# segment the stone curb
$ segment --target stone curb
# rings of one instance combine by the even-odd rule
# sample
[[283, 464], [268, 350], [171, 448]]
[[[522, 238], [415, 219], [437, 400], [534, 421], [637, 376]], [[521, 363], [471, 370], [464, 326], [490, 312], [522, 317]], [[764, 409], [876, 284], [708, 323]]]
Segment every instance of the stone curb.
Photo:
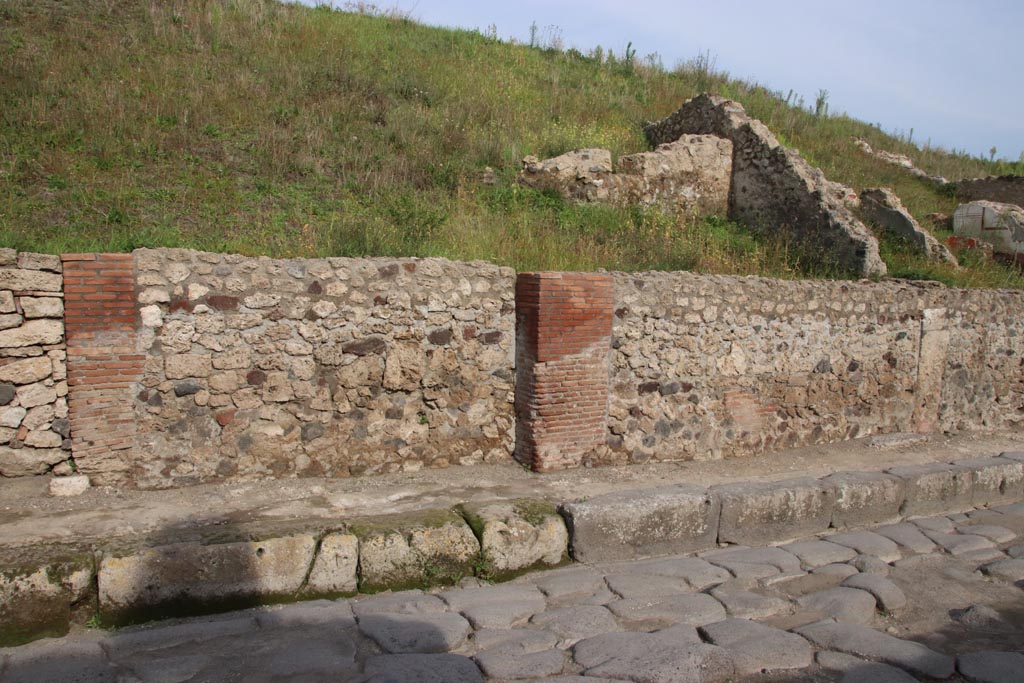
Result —
[[560, 505], [540, 500], [517, 500], [347, 520], [330, 529], [266, 531], [266, 538], [213, 537], [204, 541], [141, 543], [133, 547], [121, 541], [108, 547], [40, 549], [0, 563], [0, 646], [17, 645], [42, 637], [64, 635], [72, 624], [98, 619], [101, 623], [120, 624], [165, 617], [209, 613], [257, 605], [453, 583], [468, 576], [500, 581], [531, 570], [553, 567], [569, 560], [588, 563], [700, 552], [723, 544], [769, 545], [812, 536], [822, 531], [893, 522], [919, 516], [952, 513], [1024, 500], [1024, 456], [1016, 452], [1002, 456], [890, 469], [885, 472], [841, 472], [818, 479], [804, 478], [754, 484], [732, 484], [707, 488], [681, 485], [614, 493]]

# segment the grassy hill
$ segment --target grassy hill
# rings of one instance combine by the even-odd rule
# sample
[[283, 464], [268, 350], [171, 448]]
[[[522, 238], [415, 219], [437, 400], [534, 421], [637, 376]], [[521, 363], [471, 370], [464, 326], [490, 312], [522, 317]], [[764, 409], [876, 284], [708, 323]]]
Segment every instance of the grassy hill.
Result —
[[[571, 204], [514, 184], [523, 155], [546, 157], [588, 145], [610, 148], [615, 156], [647, 149], [640, 125], [674, 111], [686, 99], [707, 89], [737, 100], [832, 179], [855, 187], [890, 185], [918, 218], [955, 209], [954, 199], [854, 148], [853, 136], [864, 137], [874, 148], [910, 154], [922, 169], [954, 179], [1014, 170], [975, 158], [922, 150], [845, 116], [816, 116], [787, 96], [713, 71], [705, 57], [672, 72], [609, 53], [601, 55], [509, 44], [475, 32], [431, 28], [400, 18], [279, 4], [268, 0], [9, 0], [0, 7], [0, 244], [36, 251], [124, 251], [140, 246], [178, 246], [276, 256], [409, 255], [483, 259], [523, 269], [684, 269], [794, 277], [830, 275], [800, 262], [786, 243], [751, 236], [740, 226], [721, 220], [690, 222], [657, 211]], [[930, 266], [888, 242], [882, 246], [892, 273], [976, 286], [1024, 286], [1024, 279], [998, 265], [978, 263], [961, 272]], [[494, 168], [498, 182], [484, 183], [484, 168]]]

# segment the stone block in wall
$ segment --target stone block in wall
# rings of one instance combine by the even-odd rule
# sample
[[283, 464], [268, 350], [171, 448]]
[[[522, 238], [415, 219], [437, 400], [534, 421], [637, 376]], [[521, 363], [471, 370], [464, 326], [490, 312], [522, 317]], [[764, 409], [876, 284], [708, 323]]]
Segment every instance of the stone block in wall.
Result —
[[308, 596], [328, 596], [347, 595], [355, 593], [358, 587], [359, 540], [355, 535], [347, 533], [330, 533], [322, 539], [303, 592]]
[[831, 526], [838, 529], [894, 523], [902, 519], [902, 508], [906, 495], [906, 483], [898, 477], [881, 473], [857, 472], [844, 472], [825, 477], [822, 481], [834, 488], [836, 493]]
[[499, 579], [525, 570], [555, 567], [567, 559], [568, 537], [565, 523], [553, 504], [540, 500], [517, 500], [507, 502], [484, 504], [467, 503], [461, 506], [462, 513], [479, 540], [489, 579]]
[[1024, 258], [1024, 208], [1016, 205], [981, 200], [959, 205], [953, 214], [953, 229], [956, 237], [977, 239], [992, 245], [994, 253], [1011, 259]]
[[993, 458], [979, 458], [957, 461], [953, 465], [969, 470], [971, 478], [971, 496], [973, 507], [996, 506], [1018, 502], [1024, 499], [1024, 463], [1009, 458], [995, 457]]
[[829, 528], [832, 518], [836, 495], [834, 486], [822, 480], [801, 478], [775, 482], [732, 484], [712, 487], [711, 491], [721, 499], [721, 510], [718, 539], [719, 543], [732, 543], [750, 545], [781, 542], [815, 534]]
[[25, 561], [0, 564], [0, 648], [13, 647], [44, 637], [60, 637], [68, 633], [74, 606], [87, 600], [91, 592], [95, 598], [93, 560], [90, 554], [65, 558], [51, 557], [44, 562]]
[[903, 512], [905, 517], [924, 516], [965, 511], [973, 507], [973, 476], [970, 470], [962, 466], [939, 463], [901, 466], [889, 469], [885, 471], [906, 481], [907, 490]]
[[920, 226], [891, 189], [887, 188], [870, 188], [862, 191], [860, 195], [860, 204], [862, 215], [866, 216], [867, 220], [888, 232], [898, 239], [904, 240], [916, 252], [932, 261], [958, 266], [957, 260], [945, 245]]
[[564, 505], [563, 510], [570, 532], [572, 557], [579, 562], [598, 562], [694, 552], [715, 547], [718, 536], [720, 501], [716, 495], [703, 488], [688, 486], [669, 486], [653, 489], [611, 493]]

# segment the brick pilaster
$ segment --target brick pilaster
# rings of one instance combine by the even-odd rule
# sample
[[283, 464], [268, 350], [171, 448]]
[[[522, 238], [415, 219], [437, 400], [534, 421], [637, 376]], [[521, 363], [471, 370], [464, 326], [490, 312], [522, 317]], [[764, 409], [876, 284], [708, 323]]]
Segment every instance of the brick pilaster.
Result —
[[516, 460], [539, 472], [578, 467], [585, 455], [607, 441], [608, 367], [613, 305], [613, 280], [606, 274], [541, 272], [519, 274], [516, 286], [517, 351], [516, 368]]
[[132, 400], [134, 385], [142, 376], [144, 356], [138, 353], [132, 254], [64, 254], [63, 259], [65, 298], [65, 316], [72, 450], [78, 468], [99, 483], [117, 483], [125, 480], [131, 467], [131, 456], [135, 441], [135, 423]]

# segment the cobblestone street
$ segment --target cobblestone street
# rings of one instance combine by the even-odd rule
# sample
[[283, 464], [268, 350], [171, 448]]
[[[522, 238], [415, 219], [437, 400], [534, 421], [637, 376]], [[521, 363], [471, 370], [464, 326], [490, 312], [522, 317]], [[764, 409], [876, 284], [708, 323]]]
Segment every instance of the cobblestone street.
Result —
[[686, 556], [569, 567], [526, 575], [506, 584], [491, 585], [469, 578], [456, 588], [392, 593], [253, 609], [207, 618], [160, 623], [112, 632], [93, 630], [3, 651], [2, 683], [58, 681], [182, 682], [217, 681], [307, 681], [457, 683], [512, 681], [676, 683], [694, 681], [886, 681], [941, 680], [1009, 683], [1024, 680], [1024, 503], [816, 537], [775, 547], [732, 547]]

